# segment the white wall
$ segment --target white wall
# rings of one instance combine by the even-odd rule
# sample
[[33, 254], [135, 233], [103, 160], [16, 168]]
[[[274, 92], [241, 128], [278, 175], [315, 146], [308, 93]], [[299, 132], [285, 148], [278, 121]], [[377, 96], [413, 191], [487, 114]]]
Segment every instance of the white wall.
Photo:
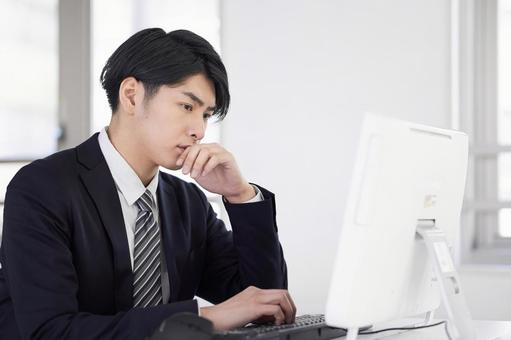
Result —
[[222, 5], [222, 52], [230, 77], [232, 97], [232, 108], [223, 125], [223, 142], [235, 155], [247, 178], [271, 189], [277, 195], [277, 216], [280, 235], [288, 263], [290, 290], [297, 302], [299, 313], [323, 311], [345, 195], [352, 164], [354, 140], [361, 113], [365, 111], [379, 112], [414, 121], [442, 127], [450, 127], [450, 83], [449, 0], [366, 0], [362, 1], [244, 0], [223, 0]]

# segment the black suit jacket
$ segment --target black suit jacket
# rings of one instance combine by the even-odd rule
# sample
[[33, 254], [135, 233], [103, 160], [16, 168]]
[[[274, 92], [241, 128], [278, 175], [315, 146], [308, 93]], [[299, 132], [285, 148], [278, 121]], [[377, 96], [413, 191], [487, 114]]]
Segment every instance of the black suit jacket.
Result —
[[149, 335], [166, 318], [176, 312], [197, 312], [196, 295], [215, 303], [223, 301], [250, 285], [262, 288], [287, 288], [286, 266], [278, 239], [275, 218], [274, 195], [260, 187], [265, 201], [246, 204], [225, 204], [234, 232], [227, 231], [223, 222], [217, 218], [205, 196], [196, 186], [164, 173], [160, 173], [157, 195], [164, 252], [170, 281], [170, 303], [145, 309], [133, 308], [133, 276], [123, 216], [115, 184], [99, 146], [97, 133], [76, 148], [63, 151], [32, 163], [20, 170], [9, 184], [5, 200], [3, 234], [0, 256], [0, 339], [28, 338], [33, 339], [141, 339]]

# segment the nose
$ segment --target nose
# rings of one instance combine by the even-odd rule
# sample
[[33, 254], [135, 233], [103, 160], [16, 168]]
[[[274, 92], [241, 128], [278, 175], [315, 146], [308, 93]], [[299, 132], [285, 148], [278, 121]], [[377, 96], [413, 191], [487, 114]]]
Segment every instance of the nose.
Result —
[[195, 119], [190, 123], [188, 134], [193, 138], [194, 142], [200, 141], [200, 140], [204, 138], [206, 126], [204, 119], [203, 120], [201, 116], [201, 119]]

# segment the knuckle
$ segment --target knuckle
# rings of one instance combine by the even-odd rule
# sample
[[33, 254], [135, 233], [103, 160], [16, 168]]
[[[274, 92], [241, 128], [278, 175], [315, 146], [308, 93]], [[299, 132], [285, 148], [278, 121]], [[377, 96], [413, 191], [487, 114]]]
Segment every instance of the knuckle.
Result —
[[250, 286], [248, 287], [244, 290], [247, 294], [247, 295], [252, 296], [253, 296], [255, 292], [254, 288], [256, 287]]
[[204, 160], [200, 159], [196, 159], [196, 161], [194, 163], [194, 169], [197, 169], [203, 166], [204, 162]]
[[214, 169], [216, 166], [217, 168], [217, 164], [213, 164], [210, 162], [208, 162], [205, 167], [206, 170], [210, 171]]
[[187, 159], [185, 160], [183, 165], [187, 167], [191, 167], [193, 164], [193, 160], [188, 157], [189, 158], [185, 158]]

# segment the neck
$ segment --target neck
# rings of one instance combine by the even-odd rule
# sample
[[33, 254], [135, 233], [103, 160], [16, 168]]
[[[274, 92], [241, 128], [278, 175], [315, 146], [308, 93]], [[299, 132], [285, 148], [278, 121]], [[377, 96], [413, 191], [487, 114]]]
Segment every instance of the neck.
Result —
[[108, 137], [114, 147], [121, 155], [135, 172], [144, 185], [147, 186], [158, 172], [158, 165], [152, 162], [144, 156], [144, 152], [140, 148], [140, 144], [130, 133], [131, 129], [126, 127], [122, 127], [120, 121], [113, 116], [107, 131]]

